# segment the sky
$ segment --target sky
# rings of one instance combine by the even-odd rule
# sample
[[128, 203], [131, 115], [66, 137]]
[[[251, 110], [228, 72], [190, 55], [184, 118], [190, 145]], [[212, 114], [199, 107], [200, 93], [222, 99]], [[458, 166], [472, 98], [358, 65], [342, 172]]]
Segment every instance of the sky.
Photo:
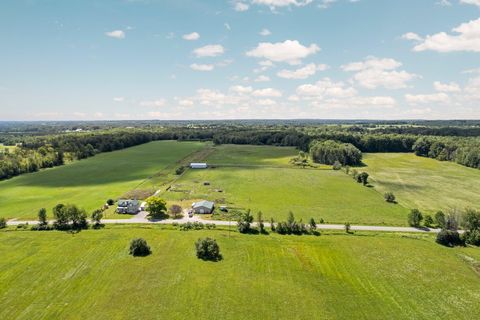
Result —
[[0, 5], [0, 120], [101, 120], [144, 119], [174, 120], [213, 119], [480, 119], [480, 0], [170, 0], [1, 0]]

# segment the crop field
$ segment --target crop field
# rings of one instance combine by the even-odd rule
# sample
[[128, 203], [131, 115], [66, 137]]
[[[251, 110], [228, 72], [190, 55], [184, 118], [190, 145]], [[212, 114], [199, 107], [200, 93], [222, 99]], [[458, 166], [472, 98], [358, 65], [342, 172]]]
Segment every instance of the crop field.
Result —
[[215, 201], [218, 205], [222, 205], [243, 210], [251, 209], [254, 216], [260, 210], [267, 219], [273, 217], [276, 221], [286, 219], [289, 211], [293, 212], [297, 218], [306, 221], [311, 217], [331, 223], [340, 223], [402, 225], [406, 223], [407, 208], [398, 205], [385, 203], [382, 195], [373, 189], [360, 185], [342, 171], [333, 171], [330, 166], [319, 166], [315, 169], [311, 168], [302, 169], [289, 164], [289, 159], [298, 153], [295, 149], [281, 147], [219, 146], [207, 158], [208, 163], [226, 165], [204, 170], [189, 170], [168, 190], [160, 195], [171, 202], [181, 203], [186, 208], [195, 200], [206, 199]]
[[129, 191], [136, 188], [152, 189], [169, 179], [174, 172], [177, 162], [205, 146], [202, 142], [194, 142], [159, 141], [109, 153], [103, 153], [88, 159], [77, 161], [67, 165], [24, 175], [0, 182], [0, 217], [30, 219], [35, 218], [39, 209], [43, 207], [49, 210], [59, 203], [68, 203], [75, 204], [89, 211], [101, 207], [108, 198], [117, 198]]
[[[74, 235], [62, 232], [0, 231], [0, 284], [0, 319], [153, 319], [299, 319], [470, 319], [480, 312], [480, 272], [478, 268], [479, 248], [447, 248], [436, 245], [430, 235], [411, 235], [360, 233], [354, 236], [341, 233], [325, 233], [318, 237], [308, 236], [246, 235], [220, 230], [182, 232], [158, 226], [110, 226], [106, 229], [83, 231]], [[224, 259], [219, 262], [205, 262], [195, 258], [194, 243], [200, 237], [216, 237]], [[128, 255], [128, 243], [135, 237], [144, 237], [152, 248], [152, 255], [142, 258], [134, 258]]]
[[363, 162], [369, 166], [365, 170], [370, 173], [375, 188], [382, 192], [391, 191], [395, 194], [400, 204], [412, 208], [416, 208], [430, 212], [452, 208], [462, 210], [467, 207], [478, 208], [480, 203], [480, 170], [469, 168], [450, 162], [443, 162], [436, 160], [422, 157], [418, 157], [413, 154], [393, 153], [366, 154]]

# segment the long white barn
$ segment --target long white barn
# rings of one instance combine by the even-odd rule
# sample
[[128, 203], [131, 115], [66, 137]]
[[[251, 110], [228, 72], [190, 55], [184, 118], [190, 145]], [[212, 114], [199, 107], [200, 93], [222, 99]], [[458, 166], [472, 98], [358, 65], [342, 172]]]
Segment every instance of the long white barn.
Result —
[[190, 168], [195, 169], [206, 169], [208, 167], [207, 163], [190, 163]]

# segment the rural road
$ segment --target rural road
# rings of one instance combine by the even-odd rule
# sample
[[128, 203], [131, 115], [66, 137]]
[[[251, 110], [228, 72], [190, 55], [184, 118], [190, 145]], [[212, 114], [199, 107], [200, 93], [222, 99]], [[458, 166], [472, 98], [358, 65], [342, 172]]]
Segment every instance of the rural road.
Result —
[[[176, 223], [180, 224], [188, 222], [193, 222], [212, 223], [221, 226], [236, 226], [236, 221], [204, 220], [196, 216], [190, 218], [187, 216], [181, 219], [169, 219], [153, 221], [146, 218], [146, 212], [141, 212], [130, 219], [106, 219], [102, 220], [102, 223], [107, 224], [171, 224]], [[440, 231], [440, 229], [419, 228], [409, 227], [380, 226], [351, 225], [351, 231], [368, 231], [391, 232], [405, 232], [436, 233]], [[344, 230], [346, 227], [342, 224], [317, 224], [317, 229], [322, 230]], [[6, 225], [13, 226], [27, 223], [34, 226], [39, 221], [27, 221], [9, 220]], [[264, 222], [265, 227], [270, 227], [270, 223]], [[256, 223], [251, 224], [256, 226]]]

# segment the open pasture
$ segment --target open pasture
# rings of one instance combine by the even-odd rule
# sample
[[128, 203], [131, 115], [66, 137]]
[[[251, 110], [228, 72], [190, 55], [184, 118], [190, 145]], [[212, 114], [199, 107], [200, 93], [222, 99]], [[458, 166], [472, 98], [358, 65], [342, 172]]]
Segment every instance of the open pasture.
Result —
[[417, 208], [432, 213], [438, 210], [458, 209], [462, 210], [467, 207], [479, 208], [480, 202], [480, 170], [466, 167], [450, 162], [443, 162], [436, 160], [403, 153], [377, 153], [364, 155], [364, 162], [368, 166], [364, 169], [370, 174], [374, 187], [381, 192], [392, 191], [396, 196], [400, 204], [412, 208]]
[[157, 141], [118, 151], [99, 154], [91, 158], [71, 163], [64, 166], [43, 170], [39, 172], [24, 175], [0, 182], [0, 217], [30, 219], [35, 218], [38, 210], [43, 207], [49, 210], [59, 203], [68, 203], [75, 204], [89, 211], [101, 207], [109, 197], [115, 199], [135, 188], [149, 189], [157, 187], [172, 177], [177, 163], [194, 152], [204, 147], [203, 143], [195, 142]]
[[[243, 235], [223, 230], [181, 232], [158, 226], [109, 226], [103, 230], [87, 230], [74, 235], [61, 232], [0, 231], [0, 283], [0, 319], [150, 319], [154, 318], [177, 319], [381, 319], [470, 319], [480, 312], [480, 276], [474, 265], [478, 263], [479, 249], [467, 248], [450, 249], [436, 245], [430, 235], [409, 235], [362, 233], [355, 235], [340, 233], [325, 233], [318, 237], [308, 236], [281, 236], [274, 234], [263, 236]], [[198, 238], [207, 236], [217, 238], [224, 260], [215, 263], [198, 260], [195, 256], [194, 243]], [[128, 255], [128, 245], [131, 238], [144, 237], [152, 248], [153, 254], [143, 258], [134, 258]]]

